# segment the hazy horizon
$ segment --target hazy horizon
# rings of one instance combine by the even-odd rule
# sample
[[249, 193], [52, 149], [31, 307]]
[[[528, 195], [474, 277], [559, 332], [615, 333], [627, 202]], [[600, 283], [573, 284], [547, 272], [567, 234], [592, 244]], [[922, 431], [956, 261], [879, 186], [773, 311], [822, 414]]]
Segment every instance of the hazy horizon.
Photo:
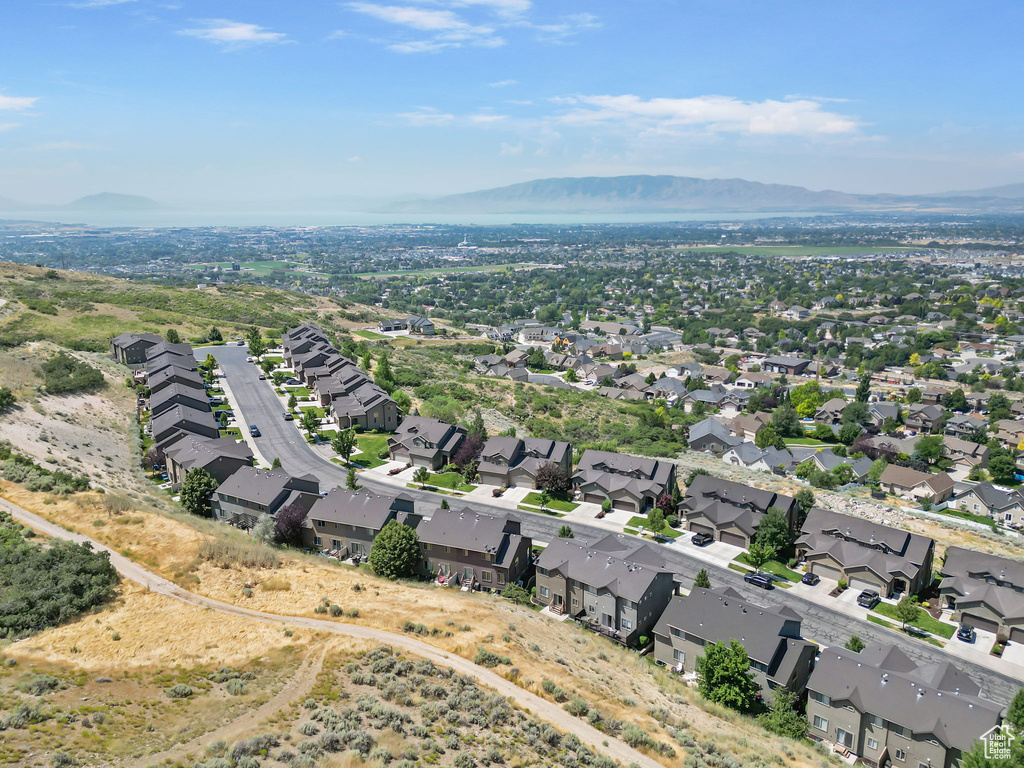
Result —
[[931, 194], [1024, 182], [1024, 105], [1012, 97], [1024, 57], [1015, 35], [1024, 20], [1024, 6], [984, 1], [967, 6], [944, 1], [918, 7], [872, 1], [852, 7], [799, 1], [781, 6], [742, 0], [727, 2], [564, 0], [555, 6], [524, 0], [397, 0], [290, 3], [231, 0], [59, 0], [8, 9], [0, 35], [5, 52], [0, 84], [0, 196], [42, 205], [65, 204], [82, 196], [104, 192], [142, 195], [166, 204], [245, 203], [263, 205], [323, 197], [400, 198], [469, 192], [543, 178], [656, 174], [749, 180], [855, 193]]

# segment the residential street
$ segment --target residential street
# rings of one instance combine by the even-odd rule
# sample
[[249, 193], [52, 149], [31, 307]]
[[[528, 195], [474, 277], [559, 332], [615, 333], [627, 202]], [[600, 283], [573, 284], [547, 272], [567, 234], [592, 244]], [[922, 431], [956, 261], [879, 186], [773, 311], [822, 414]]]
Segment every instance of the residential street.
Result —
[[[863, 620], [781, 588], [765, 591], [750, 587], [737, 572], [697, 557], [686, 551], [687, 544], [665, 546], [652, 543], [688, 587], [700, 568], [708, 568], [713, 586], [734, 588], [755, 603], [774, 609], [786, 604], [802, 615], [804, 636], [825, 646], [842, 645], [854, 633], [867, 644], [884, 643], [898, 646], [917, 662], [927, 663], [951, 660], [979, 681], [986, 696], [997, 701], [1008, 703], [1024, 682], [1024, 670], [994, 657], [986, 657], [994, 669], [924, 643], [912, 640], [897, 632]], [[294, 423], [282, 419], [283, 409], [269, 381], [259, 381], [260, 369], [246, 361], [247, 347], [221, 346], [195, 350], [200, 360], [209, 352], [218, 360], [243, 433], [268, 464], [278, 457], [284, 469], [294, 475], [311, 474], [319, 479], [323, 490], [345, 485], [347, 470], [327, 460], [306, 443]], [[570, 523], [577, 537], [600, 537], [610, 532], [600, 526], [518, 510], [524, 533], [542, 541], [552, 540], [563, 523]], [[385, 493], [395, 493], [399, 487], [364, 471], [359, 476], [361, 485]], [[400, 488], [415, 498], [417, 505], [429, 506], [440, 504], [441, 495], [416, 489]], [[473, 499], [472, 506], [484, 512], [507, 513], [509, 508]], [[257, 425], [262, 433], [261, 438], [249, 439], [246, 427], [249, 423]]]

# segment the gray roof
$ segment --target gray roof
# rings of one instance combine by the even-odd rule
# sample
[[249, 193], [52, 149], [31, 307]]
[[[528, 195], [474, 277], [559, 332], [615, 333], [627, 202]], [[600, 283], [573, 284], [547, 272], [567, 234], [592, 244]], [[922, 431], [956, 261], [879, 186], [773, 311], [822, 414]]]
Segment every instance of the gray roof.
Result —
[[674, 597], [660, 618], [654, 630], [655, 635], [669, 636], [671, 626], [711, 643], [720, 642], [727, 643], [734, 638], [743, 645], [751, 659], [769, 666], [769, 674], [775, 672], [771, 667], [783, 638], [799, 638], [802, 618], [787, 608], [784, 612], [776, 612], [749, 602], [732, 589], [710, 589], [696, 588], [686, 597]]
[[[216, 493], [222, 496], [231, 496], [247, 500], [256, 504], [269, 505], [282, 496], [286, 490], [290, 490], [294, 479], [288, 473], [281, 469], [264, 470], [253, 467], [241, 467], [219, 486]], [[314, 477], [307, 475], [297, 479], [317, 481]]]
[[178, 381], [193, 389], [205, 389], [202, 376], [197, 370], [180, 367], [176, 365], [169, 365], [154, 372], [150, 372], [147, 377], [147, 383], [151, 390], [169, 380]]
[[1024, 589], [1024, 561], [1001, 557], [956, 546], [950, 546], [946, 551], [944, 563], [941, 572], [946, 576], [960, 576], [983, 580], [990, 577], [998, 581]]
[[858, 654], [841, 648], [831, 647], [822, 652], [808, 682], [808, 689], [831, 697], [834, 706], [848, 702], [858, 711], [872, 714], [910, 729], [915, 734], [934, 736], [944, 746], [969, 751], [979, 737], [998, 722], [1002, 706], [978, 697], [979, 685], [949, 662], [918, 666], [895, 646], [873, 645]]
[[439, 447], [443, 447], [451, 441], [453, 430], [460, 435], [466, 433], [462, 427], [454, 426], [436, 419], [416, 416], [410, 416], [403, 420], [394, 437], [395, 442], [409, 445], [414, 438], [418, 437]]
[[657, 578], [672, 578], [672, 572], [666, 569], [664, 562], [648, 544], [624, 541], [612, 533], [590, 545], [583, 539], [558, 539], [550, 543], [538, 559], [538, 567], [557, 571], [567, 578], [573, 579], [598, 589], [606, 589], [620, 598], [637, 601], [643, 598]]
[[411, 501], [412, 497], [402, 494], [396, 496], [374, 493], [364, 488], [355, 491], [339, 488], [335, 488], [315, 502], [309, 511], [308, 518], [323, 521], [347, 524], [379, 531], [396, 513], [398, 500]]
[[517, 552], [524, 538], [521, 534], [519, 518], [509, 514], [494, 515], [478, 512], [467, 506], [455, 509], [436, 509], [429, 518], [420, 523], [417, 530], [419, 540], [423, 543], [446, 546], [473, 552], [492, 554], [494, 565], [508, 567], [512, 556]]
[[[997, 488], [987, 481], [969, 487], [955, 498], [959, 499], [973, 492], [990, 510], [1002, 510], [1015, 504], [1024, 504], [1024, 495], [1019, 490], [1009, 491]], [[1021, 585], [1024, 586], [1024, 580]]]
[[593, 483], [607, 492], [624, 489], [638, 496], [647, 493], [662, 493], [673, 475], [674, 465], [670, 462], [632, 456], [612, 452], [589, 449], [582, 454], [574, 478], [574, 482], [581, 485]]
[[765, 511], [770, 507], [775, 507], [787, 513], [793, 508], [795, 502], [793, 498], [767, 490], [759, 489], [736, 482], [725, 480], [708, 475], [697, 475], [687, 489], [684, 499], [680, 506], [687, 509], [699, 508], [705, 500], [718, 499], [734, 505], [748, 506], [761, 512]]
[[236, 441], [233, 437], [213, 438], [208, 438], [195, 435], [189, 435], [175, 443], [166, 450], [166, 455], [180, 465], [187, 471], [197, 467], [205, 467], [221, 457], [235, 458], [251, 461], [254, 453], [244, 441]]
[[217, 422], [209, 410], [199, 410], [181, 405], [175, 405], [152, 419], [152, 433], [154, 437], [173, 427], [186, 427], [190, 425], [200, 426], [218, 432]]

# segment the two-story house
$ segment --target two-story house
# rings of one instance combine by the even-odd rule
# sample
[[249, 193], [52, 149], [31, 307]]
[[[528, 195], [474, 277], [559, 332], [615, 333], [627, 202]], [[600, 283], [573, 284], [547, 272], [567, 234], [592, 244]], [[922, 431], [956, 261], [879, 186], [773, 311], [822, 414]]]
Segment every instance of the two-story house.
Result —
[[678, 506], [679, 515], [686, 521], [687, 528], [693, 532], [702, 532], [712, 536], [716, 540], [747, 548], [754, 537], [763, 515], [772, 507], [782, 511], [794, 527], [797, 506], [793, 498], [768, 490], [764, 490], [707, 475], [696, 475]]
[[374, 539], [388, 523], [395, 521], [416, 528], [421, 520], [414, 512], [414, 501], [410, 495], [401, 492], [396, 495], [375, 493], [365, 488], [354, 491], [340, 488], [335, 488], [315, 501], [309, 511], [304, 532], [305, 545], [338, 553], [339, 558], [354, 557], [367, 557], [371, 551]]
[[307, 511], [320, 496], [318, 479], [311, 475], [293, 477], [281, 469], [264, 470], [253, 467], [241, 467], [216, 489], [212, 497], [213, 514], [216, 519], [228, 522], [241, 528], [251, 529], [260, 515], [264, 513], [274, 515], [282, 509], [296, 502]]
[[253, 452], [244, 441], [236, 441], [233, 437], [212, 438], [189, 434], [172, 444], [165, 452], [168, 478], [174, 490], [179, 489], [187, 473], [194, 469], [201, 468], [210, 474], [218, 483], [222, 483], [241, 467], [252, 466]]
[[945, 605], [953, 610], [957, 620], [983, 630], [995, 633], [1005, 640], [1024, 644], [1024, 562], [958, 547], [948, 547], [941, 571], [944, 577], [939, 586], [940, 595]]
[[830, 744], [871, 767], [954, 768], [960, 764], [961, 756], [972, 749], [977, 740], [1001, 720], [1002, 705], [980, 698], [980, 685], [949, 661], [918, 665], [897, 647], [873, 643], [859, 654], [836, 646], [823, 650], [807, 683], [808, 697], [806, 712], [811, 739]]
[[567, 473], [571, 473], [572, 447], [566, 442], [532, 438], [517, 438], [505, 436], [498, 436], [487, 439], [482, 448], [478, 470], [481, 483], [507, 487], [522, 486], [536, 488], [538, 471], [547, 464], [555, 464]]
[[492, 515], [478, 512], [468, 507], [447, 509], [437, 508], [429, 518], [419, 522], [417, 533], [427, 572], [446, 585], [460, 586], [464, 589], [481, 589], [500, 591], [508, 584], [520, 582], [530, 574], [532, 539], [522, 533], [520, 518], [508, 514]]
[[812, 508], [808, 513], [796, 546], [796, 556], [807, 563], [808, 570], [824, 578], [836, 581], [845, 580], [853, 590], [871, 589], [886, 597], [901, 594], [917, 595], [931, 584], [935, 541], [928, 537], [824, 509]]
[[147, 357], [147, 351], [163, 340], [159, 335], [151, 333], [123, 333], [111, 339], [111, 351], [113, 359], [129, 367], [141, 367], [145, 365]]
[[997, 488], [987, 481], [969, 487], [955, 496], [950, 502], [950, 506], [974, 514], [986, 516], [1011, 525], [1024, 525], [1024, 494], [1019, 489], [1005, 490]]
[[449, 463], [466, 435], [466, 431], [463, 427], [424, 417], [414, 416], [404, 419], [394, 435], [388, 438], [388, 448], [392, 460], [403, 461], [417, 467], [421, 466], [436, 470]]
[[937, 504], [945, 501], [951, 497], [954, 489], [954, 482], [947, 473], [943, 472], [935, 474], [927, 473], [907, 467], [901, 467], [894, 464], [888, 464], [885, 468], [880, 478], [880, 486], [889, 493], [918, 500], [929, 499], [932, 504]]
[[816, 656], [817, 646], [801, 637], [802, 618], [788, 606], [773, 611], [745, 600], [741, 594], [730, 588], [720, 589], [695, 588], [687, 597], [673, 597], [653, 630], [655, 642], [654, 656], [656, 663], [669, 667], [681, 675], [695, 671], [697, 659], [702, 656], [706, 645], [736, 640], [743, 645], [749, 657], [754, 680], [759, 684], [766, 699], [775, 688], [784, 687], [801, 697]]
[[662, 494], [671, 491], [676, 481], [676, 468], [675, 463], [591, 449], [584, 452], [577, 466], [573, 481], [574, 486], [585, 502], [601, 504], [606, 500], [610, 501], [613, 508], [638, 513], [654, 505]]
[[580, 538], [554, 540], [541, 554], [537, 562], [537, 601], [557, 613], [565, 613], [607, 636], [626, 645], [635, 645], [641, 635], [649, 636], [662, 613], [677, 590], [673, 573], [667, 569], [663, 559], [650, 545], [644, 544], [622, 534], [610, 534], [592, 543]]
[[922, 433], [930, 433], [936, 429], [944, 417], [944, 409], [938, 405], [913, 404], [908, 407], [905, 417], [904, 425], [907, 430]]

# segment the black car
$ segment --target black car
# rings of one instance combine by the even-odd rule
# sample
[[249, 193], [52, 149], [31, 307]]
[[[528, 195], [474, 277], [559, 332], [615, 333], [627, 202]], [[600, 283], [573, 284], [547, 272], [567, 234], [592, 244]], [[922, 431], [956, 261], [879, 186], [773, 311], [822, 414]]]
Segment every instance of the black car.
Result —
[[808, 585], [813, 586], [817, 585], [820, 581], [820, 577], [816, 574], [812, 572], [808, 572], [803, 575], [801, 579], [801, 583]]
[[701, 547], [705, 546], [714, 541], [712, 536], [703, 532], [698, 532], [692, 536], [691, 541], [695, 546]]
[[258, 377], [259, 380], [266, 380], [266, 375], [262, 374], [261, 373]]
[[857, 598], [857, 604], [870, 610], [876, 606], [880, 601], [880, 596], [878, 592], [873, 590], [863, 590]]
[[743, 576], [745, 581], [753, 585], [766, 590], [775, 588], [773, 582], [769, 577], [759, 573], [748, 573]]
[[257, 425], [250, 425], [249, 427], [250, 435], [253, 437], [260, 437], [261, 433]]
[[286, 421], [292, 421], [294, 420], [294, 416], [292, 413], [288, 412], [284, 412], [283, 415], [283, 419]]
[[961, 624], [956, 631], [956, 638], [964, 642], [973, 643], [976, 638], [976, 632], [973, 626], [966, 624]]

